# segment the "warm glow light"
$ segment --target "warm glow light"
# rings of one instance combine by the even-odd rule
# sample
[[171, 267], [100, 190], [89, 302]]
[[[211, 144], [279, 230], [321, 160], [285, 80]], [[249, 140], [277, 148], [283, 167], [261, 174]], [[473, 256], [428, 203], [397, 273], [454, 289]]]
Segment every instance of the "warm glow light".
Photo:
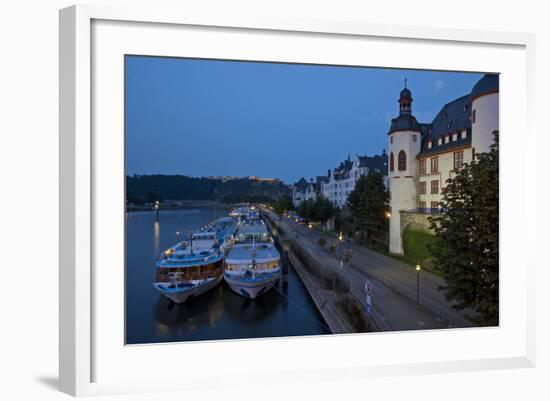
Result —
[[416, 271], [420, 271], [421, 270], [421, 266], [420, 265], [416, 265]]
[[312, 224], [310, 224], [307, 226], [311, 229], [313, 227]]
[[340, 232], [339, 236], [339, 240], [342, 241], [343, 239], [343, 232]]
[[391, 213], [389, 212], [385, 212], [386, 219], [387, 218], [391, 218]]

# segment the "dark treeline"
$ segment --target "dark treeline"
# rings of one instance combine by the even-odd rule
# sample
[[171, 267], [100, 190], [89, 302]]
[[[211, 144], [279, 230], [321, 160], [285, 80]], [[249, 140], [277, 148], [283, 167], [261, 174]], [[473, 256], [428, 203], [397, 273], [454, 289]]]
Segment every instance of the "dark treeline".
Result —
[[135, 175], [126, 177], [127, 181], [127, 199], [129, 203], [141, 204], [158, 200], [201, 200], [220, 201], [226, 203], [251, 202], [269, 202], [287, 194], [292, 192], [283, 182], [263, 182], [253, 179], [241, 178], [224, 181], [220, 179], [201, 178], [178, 175]]

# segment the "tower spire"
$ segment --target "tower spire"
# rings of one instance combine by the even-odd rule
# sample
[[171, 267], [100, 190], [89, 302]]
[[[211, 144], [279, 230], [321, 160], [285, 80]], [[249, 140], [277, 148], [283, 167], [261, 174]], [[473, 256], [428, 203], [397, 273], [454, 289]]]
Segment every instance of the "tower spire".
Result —
[[412, 111], [412, 96], [411, 92], [407, 87], [407, 78], [404, 78], [404, 84], [405, 86], [403, 90], [401, 91], [400, 96], [399, 102], [400, 106], [400, 114], [406, 114], [410, 115]]

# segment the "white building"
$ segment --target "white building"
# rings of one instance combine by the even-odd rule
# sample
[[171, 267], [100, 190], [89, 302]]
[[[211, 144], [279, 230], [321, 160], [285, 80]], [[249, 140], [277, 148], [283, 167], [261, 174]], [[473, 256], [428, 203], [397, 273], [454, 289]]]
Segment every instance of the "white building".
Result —
[[293, 185], [293, 193], [292, 198], [294, 207], [296, 208], [300, 206], [304, 201], [311, 199], [315, 199], [318, 195], [320, 187], [318, 183], [313, 182], [313, 178], [309, 183], [303, 177]]
[[352, 161], [349, 156], [347, 160], [341, 162], [339, 166], [332, 171], [328, 170], [328, 177], [317, 177], [325, 179], [320, 182], [320, 191], [322, 195], [331, 201], [333, 205], [340, 208], [346, 205], [349, 194], [354, 190], [357, 180], [363, 175], [368, 174], [370, 170], [380, 172], [385, 176], [387, 170], [388, 158], [385, 151], [380, 155], [371, 156], [358, 156]]
[[493, 142], [494, 132], [499, 130], [499, 75], [487, 74], [477, 82], [470, 93], [445, 105], [431, 123], [419, 123], [412, 113], [412, 95], [410, 90], [405, 87], [400, 93], [399, 106], [399, 116], [392, 120], [388, 136], [389, 161], [388, 174], [390, 181], [390, 240], [389, 249], [392, 253], [403, 254], [402, 227], [402, 212], [424, 214], [438, 212], [438, 205], [441, 199], [441, 191], [445, 186], [445, 182], [465, 163], [471, 162], [477, 152], [487, 152]]

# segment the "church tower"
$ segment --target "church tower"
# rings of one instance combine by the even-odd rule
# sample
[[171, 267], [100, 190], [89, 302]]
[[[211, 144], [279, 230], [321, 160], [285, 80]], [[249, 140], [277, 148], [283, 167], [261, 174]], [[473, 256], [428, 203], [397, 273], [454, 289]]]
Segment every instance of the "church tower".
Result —
[[472, 153], [488, 152], [494, 140], [493, 132], [499, 130], [499, 76], [495, 74], [485, 74], [476, 84], [471, 91], [472, 111], [471, 119], [472, 125]]
[[407, 87], [407, 80], [405, 80], [405, 88], [401, 91], [399, 99], [399, 115], [392, 120], [390, 129], [388, 133], [388, 145], [389, 153], [388, 174], [391, 194], [390, 203], [391, 214], [390, 221], [390, 244], [389, 249], [391, 253], [403, 255], [403, 247], [400, 211], [412, 210], [417, 208], [417, 166], [416, 157], [420, 151], [421, 137], [420, 127], [412, 112], [412, 106], [413, 100], [411, 91]]

